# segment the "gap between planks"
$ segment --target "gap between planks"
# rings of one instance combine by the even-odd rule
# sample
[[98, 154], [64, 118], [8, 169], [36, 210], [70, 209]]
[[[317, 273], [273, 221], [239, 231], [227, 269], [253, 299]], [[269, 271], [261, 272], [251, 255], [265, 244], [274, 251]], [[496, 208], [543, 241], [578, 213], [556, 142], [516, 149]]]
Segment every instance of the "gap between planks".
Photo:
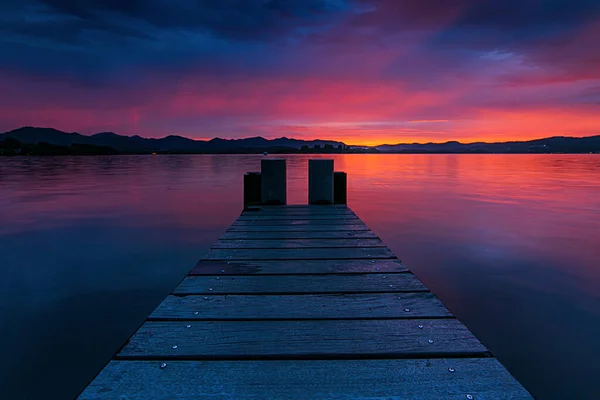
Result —
[[280, 261], [275, 260], [259, 261], [254, 260], [238, 261], [228, 261], [200, 260], [188, 275], [288, 275], [334, 275], [392, 273], [410, 272], [406, 266], [398, 259], [392, 260], [314, 260], [300, 261], [296, 260]]
[[242, 226], [233, 224], [225, 232], [349, 232], [358, 232], [363, 231], [372, 232], [365, 224], [341, 225], [319, 225], [315, 224], [311, 225], [246, 225]]
[[172, 294], [259, 294], [292, 293], [320, 294], [325, 293], [377, 293], [429, 291], [413, 273], [398, 273], [400, 274], [378, 275], [374, 274], [338, 275], [334, 278], [327, 275], [252, 275], [246, 276], [232, 275], [214, 276], [206, 275], [188, 276], [173, 290]]
[[325, 249], [321, 248], [307, 249], [298, 248], [258, 249], [210, 249], [203, 259], [212, 260], [222, 260], [226, 261], [237, 260], [331, 260], [354, 259], [397, 259], [396, 255], [387, 247], [383, 247], [361, 248], [358, 247], [354, 248], [335, 248]]
[[406, 292], [408, 293], [336, 294], [329, 293], [324, 295], [308, 294], [293, 295], [288, 293], [281, 295], [264, 294], [238, 295], [204, 295], [169, 296], [157, 307], [148, 319], [157, 320], [311, 320], [334, 319], [397, 319], [442, 318], [453, 317], [436, 296], [429, 292]]
[[326, 249], [343, 248], [362, 248], [387, 247], [380, 239], [376, 238], [362, 239], [332, 238], [330, 239], [289, 239], [285, 240], [275, 239], [269, 239], [255, 240], [257, 239], [218, 240], [210, 249], [268, 249], [291, 248], [299, 249], [310, 248], [322, 248]]
[[486, 356], [489, 352], [469, 330], [455, 318], [423, 319], [370, 320], [268, 321], [204, 321], [191, 324], [186, 322], [145, 322], [122, 350], [117, 357], [151, 357], [160, 358], [169, 357], [180, 358], [187, 357], [200, 358], [239, 359], [261, 357], [275, 358], [280, 357], [312, 357], [336, 358], [349, 356], [411, 358], [423, 356], [434, 357], [445, 355], [456, 357], [474, 355]]
[[287, 240], [336, 239], [379, 239], [379, 237], [370, 231], [297, 231], [279, 232], [257, 231], [245, 232], [235, 231], [231, 231], [223, 234], [218, 240]]

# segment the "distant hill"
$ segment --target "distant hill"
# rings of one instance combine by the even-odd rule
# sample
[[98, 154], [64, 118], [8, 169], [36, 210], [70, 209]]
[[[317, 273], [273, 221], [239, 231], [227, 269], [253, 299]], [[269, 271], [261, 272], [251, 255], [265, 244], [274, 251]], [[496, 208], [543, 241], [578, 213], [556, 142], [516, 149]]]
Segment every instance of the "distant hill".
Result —
[[591, 153], [595, 153], [600, 152], [600, 135], [595, 136], [578, 138], [572, 137], [564, 137], [560, 136], [528, 141], [518, 141], [491, 143], [480, 142], [472, 143], [463, 143], [452, 141], [441, 143], [429, 143], [421, 144], [417, 143], [375, 146], [377, 150], [384, 153]]
[[0, 142], [6, 138], [13, 138], [22, 143], [32, 144], [45, 143], [58, 146], [87, 145], [113, 149], [119, 153], [131, 154], [168, 153], [261, 153], [265, 151], [272, 153], [327, 153], [344, 152], [367, 153], [377, 152], [384, 153], [424, 153], [429, 154], [442, 153], [600, 153], [600, 135], [580, 138], [566, 137], [553, 137], [528, 141], [518, 141], [495, 143], [462, 143], [454, 141], [442, 143], [416, 143], [385, 145], [372, 147], [356, 146], [348, 146], [342, 142], [323, 140], [314, 140], [308, 141], [284, 137], [275, 139], [266, 139], [262, 137], [255, 137], [240, 139], [227, 139], [215, 138], [207, 141], [195, 140], [173, 135], [158, 139], [143, 138], [139, 136], [124, 136], [109, 132], [98, 133], [90, 136], [77, 133], [69, 133], [50, 128], [24, 127], [0, 134]]
[[141, 153], [145, 154], [155, 152], [170, 153], [247, 153], [268, 151], [289, 152], [300, 149], [304, 146], [312, 147], [330, 145], [336, 148], [340, 145], [346, 147], [342, 142], [319, 140], [307, 141], [282, 137], [277, 139], [268, 139], [257, 137], [230, 140], [217, 138], [206, 141], [195, 140], [173, 135], [158, 139], [143, 138], [139, 136], [124, 136], [109, 132], [98, 133], [90, 136], [73, 133], [69, 133], [50, 128], [24, 127], [0, 134], [0, 141], [8, 137], [13, 138], [21, 142], [34, 144], [42, 142], [54, 145], [67, 146], [75, 144], [82, 144], [109, 147], [121, 153]]
[[11, 137], [6, 137], [0, 141], [0, 155], [4, 156], [27, 155], [31, 156], [62, 155], [115, 155], [119, 153], [110, 147], [76, 143], [69, 145], [64, 145], [50, 144], [46, 142], [30, 143], [23, 143]]

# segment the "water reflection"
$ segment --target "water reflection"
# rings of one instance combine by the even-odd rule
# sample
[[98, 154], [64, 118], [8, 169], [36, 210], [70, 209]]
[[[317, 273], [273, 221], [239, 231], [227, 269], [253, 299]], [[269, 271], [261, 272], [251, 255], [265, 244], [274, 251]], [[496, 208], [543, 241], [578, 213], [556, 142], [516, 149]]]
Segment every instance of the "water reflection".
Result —
[[[539, 398], [593, 398], [600, 393], [600, 384], [595, 377], [600, 349], [600, 249], [600, 157], [592, 155], [335, 155], [336, 169], [347, 171], [350, 206], [522, 381]], [[159, 156], [0, 158], [0, 318], [0, 341], [10, 343], [0, 368], [0, 398], [33, 398], [50, 393], [59, 398], [70, 398], [77, 393], [240, 212], [243, 172], [259, 169], [261, 156]], [[288, 198], [291, 203], [307, 202], [307, 156], [288, 156]]]

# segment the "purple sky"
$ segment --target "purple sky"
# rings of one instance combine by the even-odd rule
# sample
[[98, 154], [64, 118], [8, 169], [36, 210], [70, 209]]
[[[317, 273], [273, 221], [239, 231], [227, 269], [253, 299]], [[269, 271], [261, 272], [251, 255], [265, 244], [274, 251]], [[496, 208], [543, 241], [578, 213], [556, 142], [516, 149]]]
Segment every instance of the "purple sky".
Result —
[[600, 132], [600, 0], [511, 0], [495, 1], [455, 0], [410, 1], [394, 0], [52, 0], [2, 0], [0, 10], [0, 132], [24, 125], [45, 126], [84, 133], [107, 131], [153, 137], [178, 134], [194, 138], [256, 136], [340, 139], [350, 143], [372, 144], [419, 141], [526, 139], [554, 135], [586, 136]]

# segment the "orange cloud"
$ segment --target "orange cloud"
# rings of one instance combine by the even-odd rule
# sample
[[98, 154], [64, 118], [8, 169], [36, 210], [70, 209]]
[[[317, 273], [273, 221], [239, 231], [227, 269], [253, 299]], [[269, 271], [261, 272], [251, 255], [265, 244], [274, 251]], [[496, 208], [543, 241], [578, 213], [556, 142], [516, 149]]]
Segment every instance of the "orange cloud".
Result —
[[[586, 136], [600, 133], [600, 117], [592, 104], [569, 104], [571, 98], [580, 94], [582, 87], [571, 84], [506, 87], [485, 87], [478, 81], [440, 87], [415, 87], [400, 80], [372, 79], [368, 80], [309, 78], [282, 79], [278, 78], [234, 79], [225, 82], [212, 80], [206, 77], [190, 75], [175, 85], [161, 84], [158, 76], [147, 80], [132, 96], [131, 88], [110, 92], [86, 92], [78, 88], [66, 89], [63, 96], [72, 96], [65, 102], [40, 101], [37, 105], [34, 97], [30, 107], [2, 107], [0, 118], [16, 126], [30, 124], [86, 133], [108, 131], [154, 137], [178, 134], [198, 139], [215, 137], [234, 138], [259, 135], [271, 138], [285, 136], [307, 139], [320, 138], [344, 141], [349, 144], [370, 145], [405, 142], [486, 141], [523, 140], [556, 135]], [[112, 100], [110, 107], [105, 106], [108, 94]]]

